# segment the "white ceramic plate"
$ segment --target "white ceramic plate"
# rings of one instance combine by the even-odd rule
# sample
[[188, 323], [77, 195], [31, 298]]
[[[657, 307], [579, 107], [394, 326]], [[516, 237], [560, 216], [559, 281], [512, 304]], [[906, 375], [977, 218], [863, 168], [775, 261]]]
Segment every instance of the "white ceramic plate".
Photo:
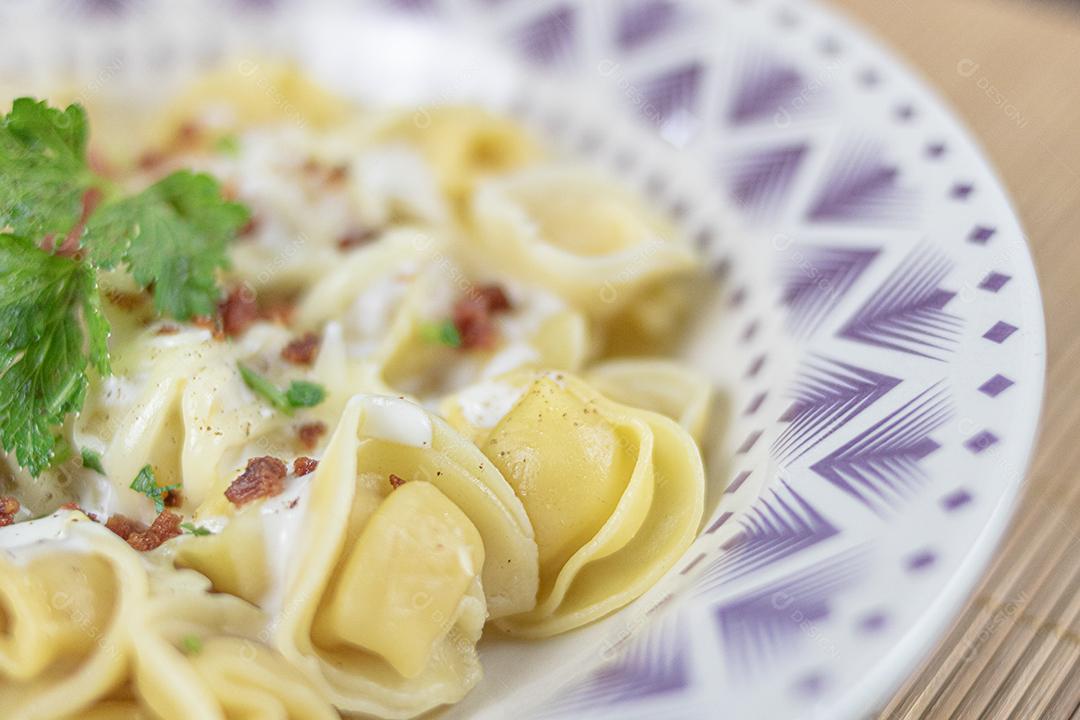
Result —
[[[242, 63], [257, 83], [260, 57], [291, 56], [337, 90], [365, 101], [419, 104], [472, 101], [512, 112], [558, 146], [620, 174], [673, 214], [706, 254], [719, 287], [714, 305], [702, 308], [684, 355], [713, 376], [724, 392], [726, 421], [710, 443], [709, 517], [697, 542], [658, 588], [604, 622], [541, 645], [484, 641], [485, 679], [451, 717], [859, 717], [882, 705], [952, 619], [988, 561], [1012, 511], [1035, 435], [1044, 375], [1044, 327], [1037, 281], [1016, 215], [979, 149], [936, 96], [876, 43], [817, 5], [769, 0], [694, 2], [671, 0], [405, 0], [328, 5], [284, 2], [190, 3], [61, 0], [44, 11], [9, 2], [0, 11], [0, 83], [40, 95], [73, 74], [79, 93], [161, 98], [199, 68], [221, 61]], [[977, 65], [957, 69], [980, 83]]]

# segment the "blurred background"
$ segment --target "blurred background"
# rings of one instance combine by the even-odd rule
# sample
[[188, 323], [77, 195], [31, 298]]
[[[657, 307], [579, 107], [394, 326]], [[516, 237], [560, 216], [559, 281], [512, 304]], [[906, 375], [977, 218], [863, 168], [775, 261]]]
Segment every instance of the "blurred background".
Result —
[[1067, 1], [975, 0], [830, 0], [835, 5], [883, 39], [945, 96], [986, 150], [1016, 204], [1035, 259], [1044, 298], [1049, 349], [1047, 388], [1039, 447], [1029, 476], [1023, 503], [990, 570], [947, 636], [881, 715], [885, 718], [1080, 718], [1080, 488], [1076, 468], [1080, 466], [1080, 400], [1080, 157], [1080, 3]]

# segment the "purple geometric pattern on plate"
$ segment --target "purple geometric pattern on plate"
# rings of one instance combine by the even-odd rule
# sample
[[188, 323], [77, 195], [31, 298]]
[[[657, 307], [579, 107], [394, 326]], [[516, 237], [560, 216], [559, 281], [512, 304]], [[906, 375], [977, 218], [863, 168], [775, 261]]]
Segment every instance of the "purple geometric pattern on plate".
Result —
[[727, 171], [730, 194], [734, 202], [752, 216], [760, 216], [775, 210], [782, 202], [808, 149], [808, 144], [798, 143], [745, 154], [730, 161], [731, 169]]
[[705, 568], [695, 585], [696, 592], [706, 594], [738, 577], [760, 570], [837, 535], [839, 530], [831, 524], [809, 503], [786, 483], [782, 482], [782, 487], [770, 490], [770, 495], [760, 498], [740, 522], [741, 530], [723, 546], [721, 555]]
[[926, 476], [919, 462], [941, 446], [929, 436], [948, 421], [952, 414], [951, 404], [946, 392], [938, 384], [929, 388], [812, 466], [811, 470], [880, 514], [886, 509], [895, 509], [926, 482]]
[[954, 292], [943, 290], [939, 285], [951, 270], [951, 262], [934, 252], [915, 250], [841, 329], [837, 335], [851, 340], [940, 360], [945, 352], [952, 349], [957, 341], [962, 323], [961, 318], [945, 311], [944, 307], [955, 296]]
[[581, 680], [560, 691], [559, 698], [548, 704], [542, 716], [567, 714], [576, 717], [588, 715], [588, 710], [604, 706], [663, 695], [685, 688], [689, 681], [688, 640], [684, 620], [673, 612], [653, 619], [643, 634], [631, 640], [615, 661], [601, 667]]
[[624, 4], [620, 10], [616, 26], [616, 38], [620, 48], [626, 51], [632, 50], [662, 34], [673, 26], [682, 9], [680, 5], [670, 0], [633, 0]]
[[996, 272], [991, 272], [982, 280], [978, 286], [979, 288], [996, 294], [1001, 288], [1005, 286], [1011, 278], [1011, 276]]
[[699, 125], [696, 110], [699, 100], [701, 82], [704, 71], [701, 63], [693, 62], [666, 71], [659, 75], [640, 81], [636, 86], [641, 97], [637, 110], [642, 118], [658, 129], [662, 136], [677, 145], [683, 144]]
[[984, 333], [983, 337], [995, 343], [1000, 344], [1009, 338], [1018, 328], [1011, 324], [1003, 321], [999, 321]]
[[776, 438], [772, 446], [773, 455], [783, 462], [790, 462], [800, 457], [824, 439], [841, 428], [902, 382], [897, 378], [823, 357], [809, 358], [793, 389], [794, 403], [780, 419], [791, 424]]
[[862, 553], [848, 553], [816, 565], [716, 608], [715, 616], [721, 635], [721, 647], [727, 656], [729, 672], [736, 678], [756, 677], [816, 631], [820, 637], [818, 625], [831, 614], [830, 600], [835, 593], [854, 580], [862, 570]]
[[840, 154], [830, 170], [828, 179], [823, 182], [821, 191], [807, 213], [808, 219], [814, 222], [901, 222], [911, 215], [915, 202], [914, 193], [899, 184], [899, 170], [896, 165], [884, 160], [881, 148], [870, 142], [862, 142], [850, 146]]
[[795, 100], [801, 98], [805, 85], [803, 77], [789, 65], [784, 64], [772, 57], [758, 54], [747, 56], [741, 76], [738, 80], [728, 118], [733, 125], [743, 125], [767, 118], [774, 119], [782, 112], [787, 118], [804, 103], [794, 104]]
[[990, 397], [996, 397], [1014, 384], [1012, 380], [1000, 374], [995, 374], [978, 388], [980, 392]]
[[997, 443], [999, 439], [994, 433], [984, 430], [963, 443], [967, 449], [973, 453], [978, 454], [988, 449]]
[[982, 245], [987, 243], [996, 233], [996, 227], [976, 226], [971, 232], [968, 237], [968, 240], [973, 243]]
[[973, 499], [971, 494], [966, 490], [960, 489], [942, 498], [942, 505], [947, 512], [952, 512], [970, 503]]
[[575, 25], [576, 19], [575, 8], [565, 4], [533, 20], [516, 31], [516, 43], [520, 51], [529, 61], [541, 65], [551, 66], [567, 60], [573, 53], [575, 42]]
[[783, 287], [782, 302], [788, 308], [787, 321], [789, 331], [795, 336], [805, 336], [813, 332], [836, 306], [879, 253], [877, 249], [868, 248], [856, 249], [813, 246], [802, 246], [789, 257], [800, 256], [801, 262], [795, 262], [793, 258], [781, 271]]

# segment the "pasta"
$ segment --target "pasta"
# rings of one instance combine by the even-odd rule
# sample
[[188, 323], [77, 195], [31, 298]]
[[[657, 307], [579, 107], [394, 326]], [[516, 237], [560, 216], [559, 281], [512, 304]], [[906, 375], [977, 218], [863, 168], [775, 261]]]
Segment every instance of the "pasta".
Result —
[[499, 626], [512, 633], [536, 638], [563, 632], [593, 620], [628, 602], [654, 583], [689, 544], [701, 519], [704, 484], [703, 467], [690, 437], [672, 421], [658, 414], [615, 404], [570, 374], [546, 372], [521, 372], [495, 379], [495, 392], [511, 390], [517, 397], [503, 416], [475, 416], [470, 409], [461, 407], [461, 397], [447, 399], [447, 416], [461, 423], [522, 499], [536, 534], [540, 566], [540, 583], [536, 609], [500, 620]]
[[[118, 182], [140, 187], [179, 167], [209, 172], [251, 212], [216, 279], [221, 291], [216, 313], [180, 320], [157, 312], [156, 288], [115, 266], [97, 273], [108, 325], [109, 375], [91, 372], [82, 408], [55, 429], [58, 451], [36, 478], [11, 453], [0, 478], [0, 708], [11, 718], [412, 718], [460, 700], [482, 679], [485, 632], [537, 639], [571, 631], [624, 607], [657, 583], [695, 539], [703, 511], [704, 473], [699, 446], [708, 439], [712, 388], [707, 377], [663, 355], [688, 307], [700, 262], [674, 227], [619, 183], [549, 154], [516, 123], [473, 107], [390, 111], [353, 107], [288, 68], [245, 61], [200, 80], [151, 122], [145, 153], [117, 169]], [[613, 357], [613, 350], [632, 345], [639, 358]]]

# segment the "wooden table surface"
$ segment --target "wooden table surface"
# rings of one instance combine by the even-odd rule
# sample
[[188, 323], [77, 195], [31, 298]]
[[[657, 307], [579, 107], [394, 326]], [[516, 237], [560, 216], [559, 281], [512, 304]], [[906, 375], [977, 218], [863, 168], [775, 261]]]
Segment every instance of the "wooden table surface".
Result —
[[[868, 27], [926, 77], [947, 98], [985, 148], [1014, 199], [1032, 248], [1044, 298], [1049, 346], [1047, 387], [1040, 439], [1020, 509], [990, 569], [948, 634], [881, 713], [882, 718], [1080, 718], [1080, 476], [1080, 218], [1080, 4], [1059, 0], [832, 0], [833, 4]], [[972, 77], [957, 70], [962, 60], [979, 63], [979, 72], [1000, 94], [1000, 102]]]

